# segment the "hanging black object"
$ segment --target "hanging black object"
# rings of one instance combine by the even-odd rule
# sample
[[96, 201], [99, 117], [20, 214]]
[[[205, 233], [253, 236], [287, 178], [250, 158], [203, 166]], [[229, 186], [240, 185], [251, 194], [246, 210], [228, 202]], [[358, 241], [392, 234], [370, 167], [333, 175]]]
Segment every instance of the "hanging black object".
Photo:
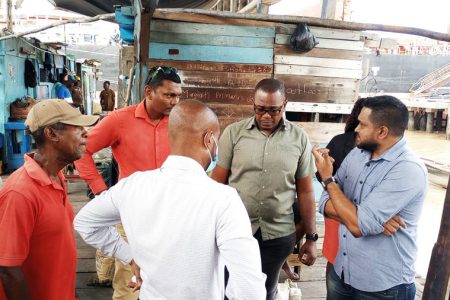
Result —
[[311, 33], [309, 28], [306, 24], [302, 23], [299, 23], [290, 38], [290, 45], [293, 50], [300, 52], [307, 52], [313, 49], [320, 42], [317, 42], [315, 37], [313, 33]]
[[30, 59], [26, 59], [25, 62], [25, 67], [24, 76], [25, 86], [28, 87], [32, 87], [30, 88], [36, 87], [37, 83], [37, 73], [33, 63]]

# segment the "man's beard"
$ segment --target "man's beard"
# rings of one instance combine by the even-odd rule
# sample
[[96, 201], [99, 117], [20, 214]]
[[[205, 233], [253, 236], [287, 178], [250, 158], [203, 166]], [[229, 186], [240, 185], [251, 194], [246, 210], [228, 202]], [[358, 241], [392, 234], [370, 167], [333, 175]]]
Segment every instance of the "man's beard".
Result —
[[372, 153], [378, 149], [379, 147], [379, 146], [376, 142], [370, 141], [366, 142], [362, 142], [356, 145], [356, 146], [360, 149], [368, 151]]

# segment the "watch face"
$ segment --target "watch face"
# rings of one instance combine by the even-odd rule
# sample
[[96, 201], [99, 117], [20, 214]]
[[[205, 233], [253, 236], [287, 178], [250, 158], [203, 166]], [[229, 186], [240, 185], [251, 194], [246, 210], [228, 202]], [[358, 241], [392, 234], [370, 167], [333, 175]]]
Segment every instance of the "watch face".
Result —
[[317, 241], [318, 239], [318, 234], [316, 233], [312, 233], [314, 234], [306, 234], [306, 239], [313, 241]]

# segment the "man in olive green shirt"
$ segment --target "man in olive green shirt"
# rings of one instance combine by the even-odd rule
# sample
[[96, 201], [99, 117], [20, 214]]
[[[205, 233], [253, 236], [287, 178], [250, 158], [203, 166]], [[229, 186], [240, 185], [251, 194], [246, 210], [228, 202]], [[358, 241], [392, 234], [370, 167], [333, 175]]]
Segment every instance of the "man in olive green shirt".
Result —
[[255, 89], [254, 111], [256, 116], [229, 125], [224, 131], [219, 142], [219, 164], [213, 171], [212, 178], [223, 183], [227, 183], [237, 189], [244, 203], [251, 221], [254, 237], [258, 240], [261, 253], [262, 269], [267, 276], [266, 284], [267, 298], [271, 300], [276, 298], [278, 278], [281, 267], [287, 257], [291, 253], [296, 242], [296, 231], [292, 206], [297, 199], [301, 215], [300, 237], [306, 233], [306, 242], [300, 247], [299, 258], [306, 265], [314, 264], [316, 256], [315, 204], [312, 177], [315, 171], [314, 161], [311, 153], [312, 149], [306, 134], [302, 129], [283, 118], [286, 103], [284, 83], [275, 79], [264, 79], [258, 83]]

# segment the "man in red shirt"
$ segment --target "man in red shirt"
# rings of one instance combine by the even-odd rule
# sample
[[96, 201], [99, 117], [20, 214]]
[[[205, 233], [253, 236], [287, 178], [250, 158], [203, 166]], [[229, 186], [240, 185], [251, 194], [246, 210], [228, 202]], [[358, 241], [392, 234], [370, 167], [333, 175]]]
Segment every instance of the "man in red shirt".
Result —
[[0, 265], [0, 300], [26, 299], [71, 300], [75, 299], [76, 248], [72, 225], [74, 214], [68, 198], [62, 170], [66, 165], [82, 157], [85, 150], [87, 132], [83, 126], [92, 126], [99, 117], [83, 115], [64, 100], [53, 99], [40, 101], [30, 111], [25, 123], [34, 139], [37, 147], [36, 152], [25, 156], [25, 163], [8, 178], [0, 193]]
[[[103, 148], [110, 147], [119, 167], [119, 180], [139, 171], [153, 170], [160, 167], [170, 153], [168, 138], [168, 116], [172, 108], [177, 104], [182, 93], [181, 86], [181, 80], [176, 69], [158, 65], [150, 70], [146, 80], [145, 91], [145, 98], [139, 104], [120, 109], [112, 112], [102, 120], [90, 131], [87, 143], [86, 152], [83, 158], [74, 163], [81, 177], [88, 183], [94, 194], [98, 194], [108, 188], [95, 166], [92, 155]], [[135, 300], [139, 297], [137, 292], [133, 293], [127, 286], [133, 275], [130, 266], [124, 264], [117, 259], [115, 265], [116, 269], [113, 281], [114, 293], [113, 300]]]

